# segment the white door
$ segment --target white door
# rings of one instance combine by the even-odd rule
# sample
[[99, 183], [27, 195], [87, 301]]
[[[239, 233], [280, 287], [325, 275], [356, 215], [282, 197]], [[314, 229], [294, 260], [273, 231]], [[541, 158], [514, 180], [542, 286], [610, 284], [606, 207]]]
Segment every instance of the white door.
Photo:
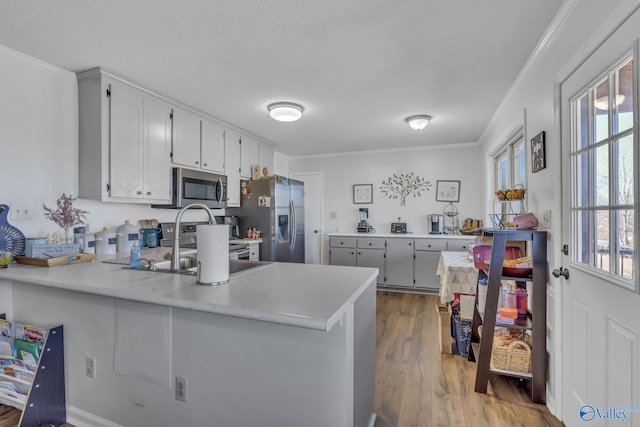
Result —
[[639, 233], [633, 228], [638, 214], [638, 115], [633, 110], [637, 103], [637, 40], [640, 35], [640, 13], [636, 12], [619, 28], [561, 84], [562, 186], [562, 242], [568, 246], [567, 254], [561, 257], [563, 270], [556, 264], [551, 286], [562, 286], [562, 418], [567, 427], [590, 425], [615, 425], [640, 426], [640, 398], [640, 298], [638, 294], [637, 255], [635, 240]]
[[291, 178], [304, 182], [304, 199], [305, 203], [304, 207], [305, 219], [305, 263], [316, 264], [321, 264], [322, 224], [323, 196], [323, 173], [310, 173], [306, 174], [298, 173], [296, 174], [291, 174]]

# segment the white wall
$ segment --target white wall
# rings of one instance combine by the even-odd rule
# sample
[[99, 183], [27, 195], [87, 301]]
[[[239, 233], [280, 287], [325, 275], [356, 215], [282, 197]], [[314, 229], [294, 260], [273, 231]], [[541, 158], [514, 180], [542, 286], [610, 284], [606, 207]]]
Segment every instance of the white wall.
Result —
[[[3, 184], [0, 193], [0, 204], [27, 203], [33, 208], [33, 220], [14, 220], [9, 216], [9, 223], [18, 228], [28, 237], [42, 236], [60, 229], [57, 225], [44, 217], [42, 204], [55, 209], [56, 201], [62, 193], [78, 195], [78, 115], [77, 84], [75, 74], [55, 67], [0, 46], [0, 138], [0, 168]], [[108, 203], [86, 200], [77, 200], [73, 206], [91, 212], [87, 217], [93, 232], [98, 231], [104, 227], [115, 228], [127, 219], [136, 224], [139, 219], [155, 218], [161, 221], [174, 221], [177, 212], [173, 210], [153, 209], [147, 205]], [[198, 209], [185, 215], [185, 220], [206, 220], [206, 214]]]
[[[402, 217], [401, 222], [407, 222], [408, 231], [419, 233], [427, 233], [427, 215], [435, 213], [441, 214], [447, 203], [435, 201], [435, 186], [437, 180], [461, 180], [460, 202], [456, 204], [461, 220], [467, 217], [484, 218], [486, 197], [483, 191], [483, 181], [477, 178], [484, 176], [484, 168], [480, 149], [474, 145], [452, 147], [435, 147], [404, 150], [352, 153], [339, 155], [290, 158], [289, 172], [324, 172], [324, 207], [323, 230], [327, 232], [356, 232], [356, 226], [359, 220], [359, 208], [364, 207], [369, 209], [370, 224], [379, 232], [388, 233], [392, 222], [398, 222], [398, 217]], [[381, 182], [394, 174], [411, 173], [424, 178], [432, 184], [430, 191], [423, 192], [421, 197], [407, 197], [406, 206], [400, 206], [400, 199], [390, 199], [380, 191]], [[353, 184], [373, 184], [373, 204], [353, 204]], [[331, 213], [335, 213], [336, 219], [331, 219]]]

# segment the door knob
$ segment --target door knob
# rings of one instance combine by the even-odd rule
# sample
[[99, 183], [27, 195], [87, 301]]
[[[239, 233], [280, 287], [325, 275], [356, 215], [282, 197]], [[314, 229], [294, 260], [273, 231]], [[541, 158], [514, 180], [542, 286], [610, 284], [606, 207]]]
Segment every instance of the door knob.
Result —
[[318, 231], [320, 230], [316, 229], [315, 228], [314, 233], [318, 234], [320, 232]]
[[557, 278], [560, 278], [561, 276], [568, 280], [570, 275], [568, 269], [563, 269], [565, 268], [561, 267], [558, 269], [554, 269], [552, 272], [553, 276]]

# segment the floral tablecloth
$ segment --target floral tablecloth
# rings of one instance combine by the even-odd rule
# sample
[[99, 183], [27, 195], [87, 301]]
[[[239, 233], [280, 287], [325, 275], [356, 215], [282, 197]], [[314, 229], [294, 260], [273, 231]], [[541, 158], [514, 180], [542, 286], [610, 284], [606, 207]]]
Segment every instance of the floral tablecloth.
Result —
[[454, 293], [471, 294], [475, 294], [478, 271], [474, 266], [472, 261], [467, 260], [467, 252], [462, 252], [442, 251], [437, 270], [437, 275], [441, 277], [440, 293], [441, 303], [446, 303], [454, 300]]

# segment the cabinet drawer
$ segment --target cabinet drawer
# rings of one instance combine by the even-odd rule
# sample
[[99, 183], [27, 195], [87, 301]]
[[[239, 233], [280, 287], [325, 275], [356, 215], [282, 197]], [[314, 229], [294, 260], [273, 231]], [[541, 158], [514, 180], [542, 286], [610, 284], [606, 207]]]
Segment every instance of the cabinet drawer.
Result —
[[358, 238], [357, 241], [357, 247], [360, 248], [367, 249], [365, 248], [378, 249], [384, 249], [385, 247], [385, 240], [383, 239], [371, 238]]
[[447, 251], [447, 241], [438, 239], [422, 239], [415, 241], [415, 250], [439, 251]]
[[460, 240], [453, 240], [448, 242], [448, 250], [451, 251], [468, 251], [469, 247], [470, 241]]
[[354, 237], [331, 237], [330, 240], [330, 246], [333, 247], [339, 247], [356, 248], [356, 243], [357, 239]]

